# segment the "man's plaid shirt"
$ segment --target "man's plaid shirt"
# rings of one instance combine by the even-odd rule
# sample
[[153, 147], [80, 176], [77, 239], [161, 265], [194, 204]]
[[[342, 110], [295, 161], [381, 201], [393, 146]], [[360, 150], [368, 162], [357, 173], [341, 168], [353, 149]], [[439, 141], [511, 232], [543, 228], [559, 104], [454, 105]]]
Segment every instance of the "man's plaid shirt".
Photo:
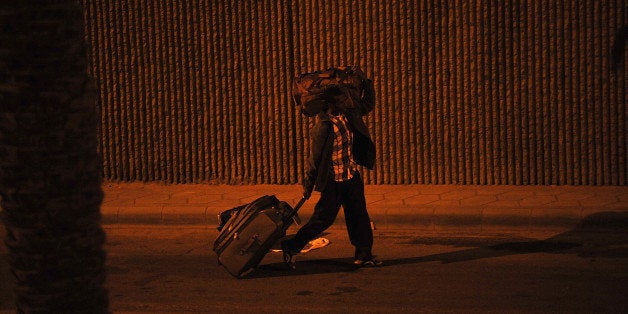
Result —
[[356, 169], [356, 165], [353, 159], [351, 150], [353, 141], [353, 134], [349, 128], [346, 117], [342, 114], [337, 116], [329, 115], [329, 117], [333, 125], [334, 137], [332, 152], [332, 166], [334, 174], [334, 181], [345, 181], [352, 178]]

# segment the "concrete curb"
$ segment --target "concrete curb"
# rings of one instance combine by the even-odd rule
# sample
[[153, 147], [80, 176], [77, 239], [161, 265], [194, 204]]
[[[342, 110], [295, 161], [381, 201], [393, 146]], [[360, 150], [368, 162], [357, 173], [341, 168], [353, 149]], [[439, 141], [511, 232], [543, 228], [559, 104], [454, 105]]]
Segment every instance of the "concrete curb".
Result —
[[[444, 185], [367, 185], [365, 189], [368, 209], [372, 219], [380, 229], [403, 227], [421, 230], [433, 230], [450, 227], [483, 228], [488, 226], [519, 227], [571, 227], [590, 215], [602, 212], [628, 211], [628, 187], [535, 186], [466, 186]], [[216, 225], [218, 212], [250, 202], [263, 195], [272, 194], [291, 204], [297, 204], [302, 188], [297, 185], [203, 185], [198, 184], [168, 185], [153, 183], [108, 183], [103, 186], [105, 197], [101, 209], [104, 224], [130, 223], [153, 224], [199, 224]], [[319, 196], [316, 192], [300, 211], [301, 218], [308, 219]], [[336, 224], [343, 224], [343, 215], [340, 214]]]

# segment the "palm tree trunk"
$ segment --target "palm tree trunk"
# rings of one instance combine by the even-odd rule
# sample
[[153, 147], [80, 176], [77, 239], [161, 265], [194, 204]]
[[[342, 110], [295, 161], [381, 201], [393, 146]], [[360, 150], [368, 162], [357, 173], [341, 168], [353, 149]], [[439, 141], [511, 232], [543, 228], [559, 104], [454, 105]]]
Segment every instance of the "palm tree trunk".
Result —
[[103, 247], [105, 236], [100, 224], [100, 204], [102, 199], [100, 159], [97, 152], [97, 127], [98, 123], [93, 86], [87, 73], [87, 57], [84, 37], [82, 8], [76, 0], [61, 0], [45, 1], [19, 0], [0, 2], [0, 124], [0, 203], [7, 232], [5, 242], [9, 251], [9, 263], [16, 280], [15, 287], [16, 305], [19, 312], [78, 312], [85, 313], [108, 312], [107, 292], [103, 285], [105, 277], [105, 254]]

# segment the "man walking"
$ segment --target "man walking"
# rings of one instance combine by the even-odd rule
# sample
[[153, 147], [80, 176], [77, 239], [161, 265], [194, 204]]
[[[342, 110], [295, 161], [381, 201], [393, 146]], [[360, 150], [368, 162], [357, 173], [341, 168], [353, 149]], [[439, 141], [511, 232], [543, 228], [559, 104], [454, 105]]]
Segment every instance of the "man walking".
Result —
[[[301, 228], [294, 237], [281, 243], [285, 261], [294, 269], [294, 257], [306, 244], [332, 225], [341, 206], [343, 207], [348, 232], [351, 243], [355, 247], [354, 264], [360, 267], [382, 266], [382, 262], [378, 261], [372, 253], [373, 236], [364, 193], [364, 184], [356, 165], [372, 169], [375, 161], [375, 146], [363, 121], [359, 110], [342, 105], [348, 100], [349, 95], [339, 88], [329, 88], [322, 100], [309, 103], [302, 111], [307, 116], [319, 115], [317, 123], [312, 130], [312, 143], [308, 166], [303, 182], [304, 197], [309, 198], [313, 190], [321, 192], [321, 196], [308, 223]], [[367, 79], [361, 101], [366, 103], [366, 107], [373, 108], [374, 94], [372, 81]]]

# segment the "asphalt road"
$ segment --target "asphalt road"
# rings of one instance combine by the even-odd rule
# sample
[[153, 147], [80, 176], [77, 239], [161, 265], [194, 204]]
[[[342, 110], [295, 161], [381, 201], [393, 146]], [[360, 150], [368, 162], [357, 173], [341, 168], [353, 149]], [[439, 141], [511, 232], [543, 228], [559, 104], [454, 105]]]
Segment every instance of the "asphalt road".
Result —
[[[352, 266], [352, 248], [349, 244], [344, 228], [335, 226], [325, 236], [332, 242], [329, 246], [300, 255], [297, 260], [297, 270], [287, 271], [281, 262], [281, 253], [269, 253], [255, 272], [245, 279], [234, 279], [219, 265], [211, 246], [218, 232], [212, 226], [122, 225], [106, 225], [108, 261], [107, 285], [110, 295], [110, 306], [113, 313], [132, 312], [206, 312], [210, 313], [311, 312], [539, 312], [628, 313], [626, 290], [628, 282], [628, 234], [625, 228], [556, 230], [520, 233], [493, 231], [470, 233], [458, 230], [433, 234], [408, 230], [376, 231], [375, 253], [387, 264], [382, 268], [357, 269]], [[12, 312], [13, 308], [6, 254], [6, 248], [2, 247], [0, 269], [0, 312]]]

